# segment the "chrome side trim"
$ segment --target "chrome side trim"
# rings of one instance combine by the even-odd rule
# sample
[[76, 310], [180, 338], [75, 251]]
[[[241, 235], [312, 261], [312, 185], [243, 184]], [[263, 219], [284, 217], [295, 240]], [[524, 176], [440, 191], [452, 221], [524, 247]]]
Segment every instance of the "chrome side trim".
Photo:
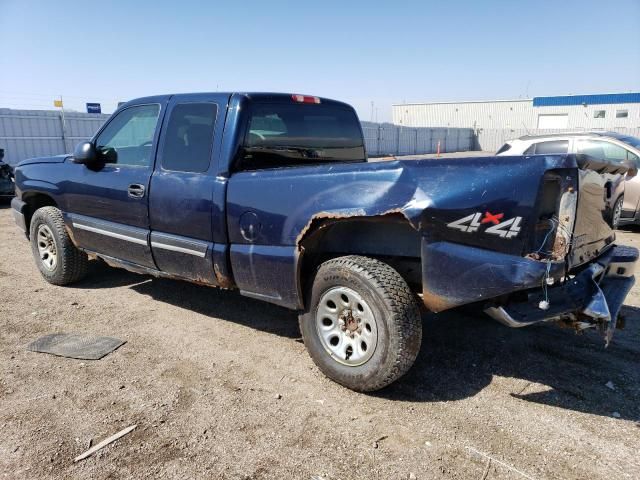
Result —
[[152, 247], [159, 248], [171, 251], [188, 254], [196, 256], [203, 258], [206, 256], [206, 251], [203, 252], [194, 250], [187, 248], [171, 245], [154, 241], [152, 241], [151, 244]]
[[151, 232], [150, 242], [152, 247], [175, 252], [191, 255], [201, 258], [205, 258], [210, 245], [207, 242], [172, 234], [157, 232]]
[[72, 223], [73, 227], [78, 229], [100, 234], [114, 238], [126, 241], [137, 244], [143, 245], [147, 246], [147, 241], [111, 231], [106, 230], [87, 225], [73, 221]]
[[68, 221], [73, 228], [99, 234], [136, 244], [148, 246], [148, 230], [141, 228], [93, 218], [88, 216], [76, 214], [67, 214]]

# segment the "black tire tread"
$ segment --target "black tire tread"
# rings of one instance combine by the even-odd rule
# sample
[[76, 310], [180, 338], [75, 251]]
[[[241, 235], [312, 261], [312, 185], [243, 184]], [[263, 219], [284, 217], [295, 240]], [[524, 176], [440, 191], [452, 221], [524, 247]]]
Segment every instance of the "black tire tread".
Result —
[[40, 268], [40, 263], [38, 265], [45, 279], [50, 283], [61, 286], [71, 284], [80, 280], [86, 275], [88, 268], [88, 256], [74, 245], [66, 229], [61, 211], [57, 207], [49, 206], [39, 208], [34, 214], [31, 221], [30, 232], [30, 236], [32, 240], [32, 247], [36, 258], [36, 262], [39, 262], [37, 247], [34, 242], [37, 235], [37, 226], [42, 223], [46, 223], [54, 230], [54, 234], [60, 243], [58, 247], [59, 263], [61, 270], [50, 276]]
[[[406, 282], [398, 272], [386, 263], [369, 257], [354, 255], [350, 255], [332, 259], [325, 262], [317, 269], [316, 274], [322, 269], [344, 268], [357, 272], [371, 283], [389, 309], [390, 316], [393, 320], [390, 324], [393, 330], [388, 333], [399, 343], [394, 358], [381, 374], [375, 377], [371, 382], [351, 388], [360, 391], [376, 391], [389, 385], [404, 375], [414, 363], [420, 350], [422, 337], [422, 326], [420, 313], [415, 296]], [[329, 376], [331, 372], [323, 372]], [[298, 321], [302, 322], [302, 315]]]

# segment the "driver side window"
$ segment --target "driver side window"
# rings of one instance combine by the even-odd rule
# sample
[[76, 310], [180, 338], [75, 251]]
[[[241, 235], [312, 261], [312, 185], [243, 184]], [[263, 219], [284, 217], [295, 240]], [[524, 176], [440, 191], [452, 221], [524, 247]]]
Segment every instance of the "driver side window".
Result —
[[158, 119], [160, 108], [158, 104], [132, 106], [117, 114], [109, 123], [96, 139], [96, 148], [105, 163], [112, 164], [138, 166], [150, 166], [152, 162], [151, 156], [153, 139]]

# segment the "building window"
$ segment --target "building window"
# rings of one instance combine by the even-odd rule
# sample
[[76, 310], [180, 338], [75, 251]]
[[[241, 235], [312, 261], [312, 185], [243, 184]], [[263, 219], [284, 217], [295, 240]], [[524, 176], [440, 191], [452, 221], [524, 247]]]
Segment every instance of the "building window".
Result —
[[605, 110], [595, 110], [594, 113], [594, 118], [605, 118], [605, 114], [606, 114]]
[[616, 118], [628, 118], [628, 110], [624, 109], [626, 110], [616, 110]]

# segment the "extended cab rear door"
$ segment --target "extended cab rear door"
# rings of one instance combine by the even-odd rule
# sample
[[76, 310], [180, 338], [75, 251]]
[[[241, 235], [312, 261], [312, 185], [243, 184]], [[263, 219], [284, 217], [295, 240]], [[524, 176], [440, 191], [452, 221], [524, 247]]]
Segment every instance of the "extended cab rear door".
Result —
[[215, 173], [224, 126], [228, 95], [211, 93], [175, 95], [170, 100], [159, 141], [159, 147], [150, 189], [150, 242], [157, 268], [164, 272], [201, 283], [217, 285], [225, 282], [216, 276], [215, 264], [226, 264], [226, 231], [223, 212], [224, 202], [224, 182], [218, 182]]

